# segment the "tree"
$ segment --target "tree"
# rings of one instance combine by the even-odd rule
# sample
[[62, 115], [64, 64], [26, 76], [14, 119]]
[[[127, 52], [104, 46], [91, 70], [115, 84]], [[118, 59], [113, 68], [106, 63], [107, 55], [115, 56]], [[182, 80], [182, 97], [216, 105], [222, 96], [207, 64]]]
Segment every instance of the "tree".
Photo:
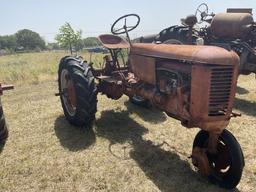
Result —
[[60, 48], [59, 44], [57, 43], [48, 43], [47, 45], [47, 49], [50, 50], [59, 50]]
[[84, 48], [84, 43], [82, 39], [79, 39], [75, 44], [74, 46], [76, 51], [81, 50]]
[[17, 47], [17, 43], [16, 36], [14, 35], [7, 35], [3, 36], [0, 36], [0, 49], [5, 49], [11, 52], [13, 52]]
[[93, 37], [90, 37], [83, 39], [84, 45], [86, 47], [95, 47], [101, 45], [101, 42], [97, 39], [99, 38]]
[[28, 29], [24, 29], [19, 31], [15, 34], [16, 37], [18, 46], [23, 47], [23, 49], [28, 50], [45, 49], [45, 41], [41, 38], [39, 34], [35, 32]]
[[56, 35], [55, 39], [59, 44], [61, 47], [66, 48], [70, 50], [71, 54], [73, 53], [73, 48], [77, 49], [76, 50], [76, 51], [80, 49], [81, 38], [82, 32], [81, 30], [77, 31], [74, 31], [71, 26], [67, 21], [63, 26], [61, 26], [59, 30], [59, 34]]

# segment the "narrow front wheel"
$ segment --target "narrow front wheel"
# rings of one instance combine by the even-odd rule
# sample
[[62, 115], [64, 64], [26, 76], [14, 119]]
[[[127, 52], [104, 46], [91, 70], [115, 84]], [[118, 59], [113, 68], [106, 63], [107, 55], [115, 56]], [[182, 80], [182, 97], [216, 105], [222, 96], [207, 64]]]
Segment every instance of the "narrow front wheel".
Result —
[[[203, 151], [207, 159], [202, 162], [209, 167], [209, 171], [208, 177], [209, 181], [222, 187], [228, 189], [232, 189], [236, 187], [240, 181], [242, 174], [244, 166], [244, 157], [240, 145], [232, 134], [232, 133], [227, 130], [224, 130], [219, 137], [217, 148], [217, 154], [211, 154], [207, 149], [209, 137], [209, 133], [203, 130], [201, 130], [196, 136], [193, 145], [193, 151], [197, 150], [198, 151]], [[193, 163], [194, 162], [198, 162], [197, 159], [193, 159]], [[198, 167], [198, 163], [194, 163], [195, 166]], [[200, 167], [206, 167], [205, 165]], [[193, 158], [193, 154], [192, 157]]]

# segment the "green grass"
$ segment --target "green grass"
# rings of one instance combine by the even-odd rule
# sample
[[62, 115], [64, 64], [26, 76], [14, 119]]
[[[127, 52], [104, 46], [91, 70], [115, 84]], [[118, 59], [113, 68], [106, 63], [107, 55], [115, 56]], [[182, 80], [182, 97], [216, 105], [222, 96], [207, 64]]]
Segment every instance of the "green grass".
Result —
[[[50, 78], [43, 81], [42, 77], [38, 84], [29, 84], [30, 80], [23, 79], [24, 83], [16, 86], [15, 90], [6, 92], [2, 99], [6, 117], [9, 126], [10, 136], [0, 155], [0, 191], [129, 191], [159, 191], [196, 192], [200, 191], [217, 192], [225, 191], [209, 183], [195, 171], [189, 158], [194, 137], [199, 129], [186, 129], [180, 125], [180, 122], [168, 117], [163, 113], [155, 109], [146, 109], [134, 106], [128, 102], [128, 98], [124, 96], [118, 101], [111, 100], [102, 95], [98, 95], [98, 110], [92, 132], [71, 126], [64, 118], [59, 99], [53, 95], [57, 90], [57, 83]], [[254, 75], [240, 77], [238, 90], [235, 103], [234, 110], [243, 114], [243, 117], [233, 118], [228, 128], [236, 137], [243, 150], [246, 163], [241, 181], [235, 192], [254, 192], [256, 188], [256, 133], [255, 129], [256, 121], [256, 88]], [[34, 55], [26, 54], [17, 57], [31, 57], [31, 63], [43, 62], [43, 58], [48, 57], [49, 63], [45, 62], [45, 69], [40, 70], [42, 75], [44, 70], [48, 71], [46, 66], [51, 67], [56, 71], [58, 61], [65, 53], [39, 53]], [[9, 56], [4, 58], [6, 62], [14, 62], [16, 56]], [[0, 56], [1, 65], [4, 59]], [[54, 80], [57, 74], [52, 74]], [[5, 73], [4, 77], [9, 79]], [[6, 68], [2, 66], [1, 70]]]
[[[49, 80], [53, 80], [57, 78], [58, 63], [62, 57], [69, 54], [68, 52], [60, 51], [58, 52], [50, 52], [28, 53], [19, 54], [4, 56], [0, 56], [0, 70], [1, 74], [0, 78], [0, 82], [8, 83], [21, 84], [37, 84], [44, 81]], [[77, 54], [83, 56], [83, 58], [89, 62], [91, 57], [91, 61], [97, 66], [97, 64], [102, 63], [103, 59], [102, 60], [103, 54], [92, 54], [90, 58], [90, 53], [84, 52]]]

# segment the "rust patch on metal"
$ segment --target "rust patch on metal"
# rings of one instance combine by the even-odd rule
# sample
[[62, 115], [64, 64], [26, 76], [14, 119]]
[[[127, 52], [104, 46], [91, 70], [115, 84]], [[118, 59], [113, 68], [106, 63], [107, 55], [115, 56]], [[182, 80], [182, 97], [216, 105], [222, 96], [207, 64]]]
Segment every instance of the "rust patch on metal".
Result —
[[[131, 54], [158, 58], [162, 58], [176, 60], [185, 60], [183, 61], [213, 65], [211, 64], [226, 65], [234, 65], [234, 59], [234, 55], [232, 51], [231, 52], [219, 47], [209, 46], [203, 46], [183, 45], [161, 44], [153, 44], [139, 43], [135, 43], [131, 48]], [[236, 60], [235, 64], [239, 64], [239, 58], [236, 54], [235, 58], [237, 61]]]
[[70, 79], [69, 79], [67, 87], [67, 96], [68, 100], [73, 107], [76, 107], [77, 102], [76, 101], [76, 94], [74, 84], [72, 80]]
[[202, 148], [196, 147], [195, 147], [192, 152], [192, 162], [194, 166], [198, 168], [200, 173], [204, 176], [208, 176], [210, 173], [210, 167], [207, 155], [206, 154], [206, 150]]
[[148, 57], [136, 55], [131, 54], [130, 57], [131, 69], [135, 75], [135, 76], [139, 77], [139, 79], [146, 82], [151, 84], [155, 84], [156, 83], [155, 66], [155, 59], [151, 57]]

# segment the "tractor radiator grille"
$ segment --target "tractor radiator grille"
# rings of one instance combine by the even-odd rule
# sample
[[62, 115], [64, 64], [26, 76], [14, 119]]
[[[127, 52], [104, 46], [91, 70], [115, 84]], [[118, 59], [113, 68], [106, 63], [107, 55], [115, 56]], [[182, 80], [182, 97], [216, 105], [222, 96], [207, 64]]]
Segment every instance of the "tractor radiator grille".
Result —
[[211, 81], [210, 94], [209, 103], [208, 110], [209, 108], [208, 115], [211, 116], [222, 116], [226, 114], [228, 108], [230, 95], [231, 93], [233, 74], [233, 68], [231, 67], [213, 67], [211, 71]]

